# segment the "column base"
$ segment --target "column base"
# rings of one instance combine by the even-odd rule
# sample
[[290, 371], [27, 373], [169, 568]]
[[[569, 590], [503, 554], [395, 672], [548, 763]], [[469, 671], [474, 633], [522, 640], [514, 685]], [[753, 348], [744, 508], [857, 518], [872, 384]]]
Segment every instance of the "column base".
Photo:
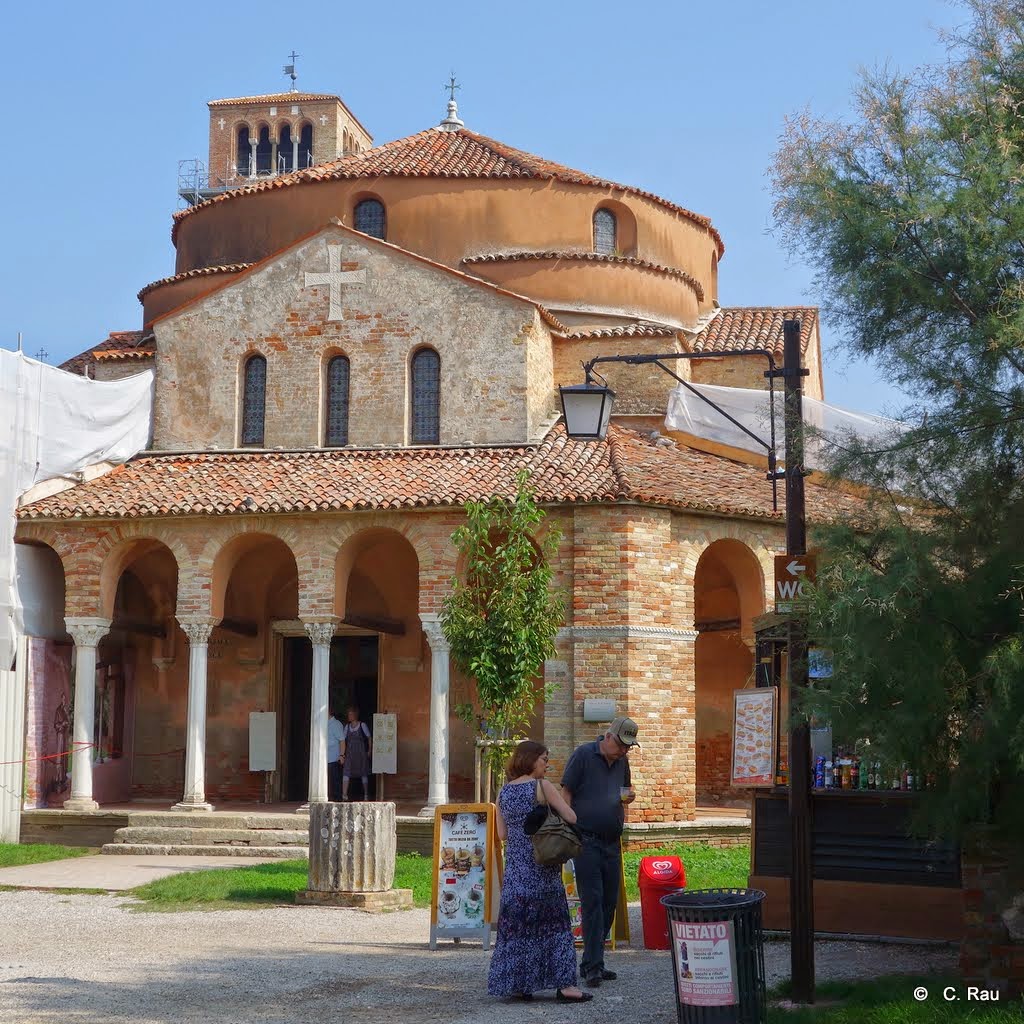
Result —
[[97, 811], [99, 807], [98, 803], [94, 800], [90, 798], [78, 798], [72, 797], [65, 801], [63, 805], [64, 810], [83, 813]]
[[418, 812], [417, 816], [423, 818], [433, 818], [435, 815], [435, 811], [438, 806], [443, 806], [439, 803], [435, 804], [429, 803]]
[[212, 812], [214, 809], [213, 805], [206, 802], [193, 802], [183, 801], [173, 805], [172, 810], [184, 812]]

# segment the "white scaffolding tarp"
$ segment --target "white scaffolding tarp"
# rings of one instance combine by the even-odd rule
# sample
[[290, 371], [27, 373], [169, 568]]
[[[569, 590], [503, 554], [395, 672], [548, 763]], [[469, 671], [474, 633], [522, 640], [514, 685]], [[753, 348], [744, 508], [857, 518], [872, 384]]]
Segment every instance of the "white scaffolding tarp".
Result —
[[[853, 440], [883, 444], [906, 429], [906, 425], [887, 417], [851, 411], [805, 396], [802, 400], [803, 420], [808, 429], [805, 433], [805, 467], [825, 471], [837, 448]], [[686, 433], [725, 445], [766, 455], [767, 450], [746, 434], [700, 397], [680, 385], [671, 393], [665, 423], [666, 429]], [[694, 390], [717, 405], [753, 434], [770, 442], [772, 418], [769, 391], [699, 384], [691, 384]], [[783, 434], [784, 398], [780, 388], [775, 395], [776, 450], [780, 462], [784, 460], [785, 451]]]
[[0, 350], [0, 671], [11, 668], [17, 635], [23, 632], [22, 605], [18, 597], [14, 539], [15, 513], [20, 495], [37, 484], [57, 477], [77, 481], [75, 474], [99, 463], [121, 464], [146, 447], [151, 435], [154, 375], [153, 370], [112, 382], [96, 381], [81, 377], [7, 350]]

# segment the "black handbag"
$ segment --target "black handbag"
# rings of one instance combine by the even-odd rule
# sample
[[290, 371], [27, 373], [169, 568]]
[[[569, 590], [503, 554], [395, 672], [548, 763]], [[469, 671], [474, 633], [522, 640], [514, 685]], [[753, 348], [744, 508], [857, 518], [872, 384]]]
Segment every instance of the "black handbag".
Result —
[[572, 825], [564, 821], [547, 803], [540, 780], [537, 781], [534, 798], [539, 805], [548, 807], [546, 817], [531, 837], [535, 862], [543, 866], [560, 866], [580, 853], [582, 846], [582, 839], [577, 829]]

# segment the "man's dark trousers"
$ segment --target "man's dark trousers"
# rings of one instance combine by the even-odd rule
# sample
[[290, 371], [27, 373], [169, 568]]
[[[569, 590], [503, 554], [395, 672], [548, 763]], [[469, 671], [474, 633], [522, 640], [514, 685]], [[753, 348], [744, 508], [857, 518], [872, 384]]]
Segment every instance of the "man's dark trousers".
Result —
[[340, 802], [342, 798], [342, 793], [343, 787], [342, 783], [343, 769], [340, 761], [328, 762], [328, 800], [332, 802]]
[[583, 936], [584, 942], [580, 973], [584, 979], [603, 970], [605, 938], [611, 927], [618, 899], [621, 870], [620, 838], [606, 839], [584, 832], [581, 853], [574, 860], [577, 889], [581, 902]]

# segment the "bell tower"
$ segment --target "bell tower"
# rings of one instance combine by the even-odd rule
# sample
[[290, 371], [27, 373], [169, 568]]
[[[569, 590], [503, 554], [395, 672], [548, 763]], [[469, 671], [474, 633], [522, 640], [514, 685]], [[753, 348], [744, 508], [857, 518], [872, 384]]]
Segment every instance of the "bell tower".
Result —
[[286, 92], [213, 100], [209, 102], [209, 146], [207, 163], [197, 159], [179, 161], [178, 195], [185, 205], [195, 205], [219, 193], [361, 152], [372, 146], [372, 137], [338, 95], [298, 91], [296, 84], [295, 61], [298, 55], [293, 52], [284, 72], [291, 80], [291, 90]]

